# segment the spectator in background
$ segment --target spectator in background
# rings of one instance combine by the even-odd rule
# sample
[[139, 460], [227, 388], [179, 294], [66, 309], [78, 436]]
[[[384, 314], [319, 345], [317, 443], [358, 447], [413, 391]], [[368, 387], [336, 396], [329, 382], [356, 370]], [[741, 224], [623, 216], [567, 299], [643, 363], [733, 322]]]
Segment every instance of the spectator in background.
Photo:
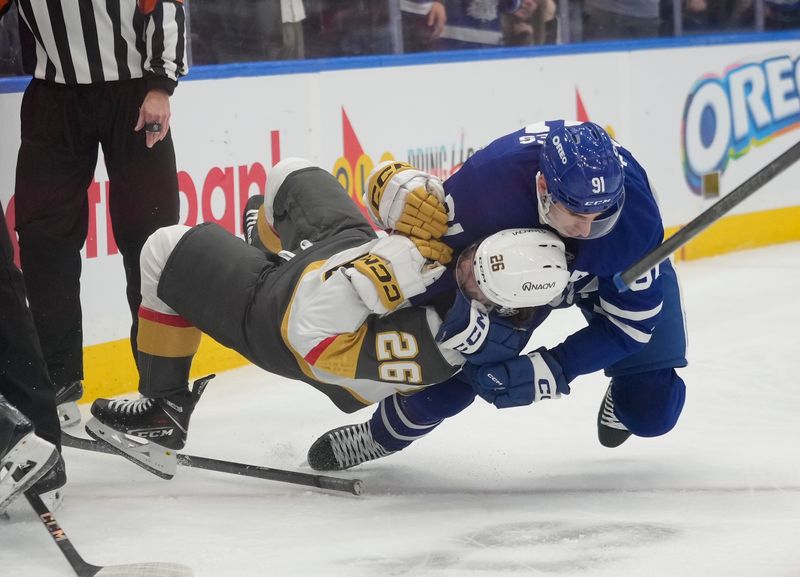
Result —
[[[708, 30], [709, 24], [709, 8], [707, 0], [684, 0], [683, 7], [683, 30], [685, 33], [704, 32]], [[674, 34], [674, 27], [673, 2], [662, 0], [661, 7], [662, 5], [661, 23], [662, 35], [671, 36]], [[665, 4], [669, 5], [667, 11], [663, 10]]]
[[516, 26], [516, 34], [524, 35], [528, 26], [523, 21], [528, 20], [538, 4], [537, 0], [447, 0], [448, 21], [438, 46], [443, 49], [463, 49], [499, 46], [504, 43], [504, 32], [501, 22], [501, 15], [505, 14], [517, 17]]
[[[683, 24], [683, 30], [685, 34], [706, 34], [723, 32], [735, 30], [753, 31], [755, 23], [754, 17], [753, 0], [683, 0], [682, 12]], [[661, 0], [661, 36], [670, 36], [674, 35], [673, 0]], [[766, 11], [769, 12], [769, 3], [765, 3]], [[768, 21], [765, 27], [769, 28]]]
[[[35, 77], [26, 88], [21, 107], [21, 144], [17, 161], [15, 197], [20, 253], [30, 305], [49, 374], [55, 386], [58, 401], [74, 401], [82, 395], [83, 363], [82, 315], [80, 298], [81, 250], [87, 237], [89, 217], [88, 188], [93, 179], [101, 145], [111, 186], [108, 206], [116, 242], [122, 257], [127, 283], [127, 299], [132, 317], [131, 344], [136, 351], [137, 315], [141, 299], [139, 257], [143, 243], [156, 229], [178, 222], [179, 204], [176, 162], [170, 131], [170, 98], [180, 77], [186, 74], [183, 1], [179, 0], [119, 0], [112, 3], [95, 3], [93, 12], [81, 10], [73, 0], [49, 0], [46, 10], [32, 10], [28, 1], [16, 5], [36, 40]], [[0, 0], [0, 17], [6, 12], [13, 0]]]
[[[280, 59], [305, 59], [305, 47], [303, 25], [302, 23], [306, 16], [302, 0], [281, 0], [280, 4], [281, 10], [281, 15], [282, 47], [280, 55]], [[260, 6], [273, 3], [268, 0], [265, 2], [261, 2]]]
[[765, 28], [768, 30], [787, 30], [800, 28], [800, 0], [765, 0]]
[[17, 21], [17, 13], [16, 6], [10, 6], [7, 18], [0, 19], [0, 76], [16, 76], [24, 74], [20, 42]]
[[303, 25], [306, 15], [302, 0], [228, 0], [224, 2], [194, 2], [190, 3], [191, 33], [194, 62], [198, 64], [216, 64], [237, 63], [305, 58], [305, 46]]
[[306, 51], [309, 58], [387, 54], [392, 52], [392, 40], [389, 28], [388, 1], [362, 0], [306, 0], [305, 7], [307, 18], [305, 22], [306, 36]]
[[403, 49], [405, 53], [428, 51], [436, 49], [436, 42], [441, 36], [447, 22], [448, 16], [444, 0], [399, 0], [399, 4], [402, 15]]
[[660, 32], [660, 0], [584, 0], [584, 19], [582, 28], [583, 40], [637, 39], [658, 37]]
[[503, 35], [503, 43], [508, 46], [516, 46], [550, 44], [556, 43], [557, 35], [556, 5], [554, 0], [522, 0], [518, 10], [510, 14], [501, 14], [501, 23]]

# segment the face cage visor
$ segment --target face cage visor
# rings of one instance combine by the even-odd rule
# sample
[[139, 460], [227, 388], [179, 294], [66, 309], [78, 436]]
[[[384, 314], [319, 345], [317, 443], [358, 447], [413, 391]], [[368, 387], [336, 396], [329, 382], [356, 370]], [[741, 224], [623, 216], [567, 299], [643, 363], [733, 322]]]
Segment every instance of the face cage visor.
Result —
[[549, 226], [556, 230], [561, 236], [569, 238], [577, 238], [589, 240], [599, 238], [609, 233], [614, 227], [618, 220], [625, 201], [625, 190], [623, 189], [617, 202], [612, 206], [599, 214], [596, 218], [591, 221], [588, 235], [571, 234], [569, 228], [571, 220], [580, 218], [580, 214], [572, 211], [563, 204], [555, 202], [548, 190], [542, 191], [539, 185], [538, 172], [536, 181], [537, 199], [541, 224]]

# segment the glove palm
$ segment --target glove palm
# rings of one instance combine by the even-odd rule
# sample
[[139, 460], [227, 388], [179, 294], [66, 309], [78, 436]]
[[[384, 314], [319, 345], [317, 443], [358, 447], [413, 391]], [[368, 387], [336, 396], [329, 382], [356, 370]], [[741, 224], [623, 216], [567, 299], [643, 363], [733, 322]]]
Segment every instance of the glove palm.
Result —
[[441, 181], [433, 176], [418, 170], [405, 162], [387, 161], [377, 166], [369, 176], [364, 200], [371, 217], [380, 226], [386, 229], [394, 230], [412, 239], [425, 257], [446, 264], [452, 260], [452, 249], [439, 239], [448, 231], [448, 213], [444, 201], [445, 196]]

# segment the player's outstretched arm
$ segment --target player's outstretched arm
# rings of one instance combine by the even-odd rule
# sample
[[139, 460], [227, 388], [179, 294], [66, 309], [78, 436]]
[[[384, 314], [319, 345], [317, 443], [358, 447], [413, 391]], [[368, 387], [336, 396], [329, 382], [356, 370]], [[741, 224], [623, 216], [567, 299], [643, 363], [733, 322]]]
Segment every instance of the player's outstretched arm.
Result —
[[369, 250], [367, 254], [341, 266], [340, 270], [346, 275], [362, 301], [371, 312], [381, 314], [394, 311], [413, 297], [423, 293], [427, 287], [440, 277], [445, 270], [443, 266], [425, 257], [411, 239], [401, 235], [391, 235], [377, 241]]
[[349, 379], [404, 383], [408, 386], [428, 385], [445, 380], [463, 364], [463, 356], [451, 349], [440, 349], [434, 338], [442, 321], [432, 308], [409, 307], [408, 299], [422, 292], [444, 272], [444, 266], [426, 260], [410, 239], [400, 235], [391, 235], [331, 258], [322, 268], [310, 272], [310, 279], [297, 294], [286, 324], [286, 340], [301, 362], [326, 373]]
[[[432, 307], [405, 307], [388, 314], [364, 314], [358, 326], [352, 326], [345, 317], [355, 320], [347, 301], [338, 302], [334, 314], [329, 306], [327, 315], [312, 318], [318, 309], [314, 304], [304, 310], [304, 319], [295, 325], [290, 323], [288, 334], [290, 345], [312, 369], [336, 376], [346, 386], [357, 389], [362, 398], [374, 403], [395, 391], [410, 391], [419, 387], [444, 381], [455, 373], [464, 362], [464, 358], [456, 351], [442, 347], [435, 339], [441, 320]], [[389, 389], [365, 385], [366, 381], [394, 383]], [[337, 378], [326, 382], [339, 383]], [[340, 276], [336, 282], [343, 282]]]

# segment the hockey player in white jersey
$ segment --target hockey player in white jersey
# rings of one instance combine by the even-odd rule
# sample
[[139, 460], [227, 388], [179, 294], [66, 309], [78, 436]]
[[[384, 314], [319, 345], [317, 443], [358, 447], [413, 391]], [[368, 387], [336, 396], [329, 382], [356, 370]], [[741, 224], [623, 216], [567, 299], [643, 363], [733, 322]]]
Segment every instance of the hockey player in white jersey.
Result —
[[[213, 224], [166, 227], [150, 237], [142, 251], [142, 304], [139, 314], [138, 357], [142, 398], [133, 401], [98, 399], [92, 406], [93, 419], [86, 424], [87, 431], [151, 471], [168, 479], [175, 471], [175, 450], [184, 447], [190, 417], [207, 379], [199, 380], [191, 393], [188, 389], [189, 369], [203, 331], [265, 370], [309, 383], [329, 397], [342, 410], [349, 413], [399, 392], [410, 392], [447, 379], [461, 367], [464, 347], [486, 348], [493, 337], [490, 324], [478, 314], [468, 315], [456, 338], [436, 340], [446, 311], [409, 306], [409, 299], [420, 294], [446, 271], [442, 265], [426, 256], [449, 261], [448, 252], [433, 252], [416, 229], [417, 242], [399, 234], [379, 238], [333, 175], [301, 159], [286, 159], [271, 169], [262, 212], [286, 249], [277, 254], [250, 246]], [[535, 229], [511, 231], [484, 240], [482, 246], [499, 248], [472, 262], [486, 267], [484, 284], [465, 288], [488, 306], [541, 305], [560, 295], [568, 280], [563, 245], [553, 234]], [[417, 227], [417, 212], [441, 213], [443, 206], [425, 193], [418, 196], [408, 187], [382, 199], [397, 206], [390, 212], [393, 228]], [[518, 264], [513, 268], [489, 270], [489, 259], [505, 258]], [[515, 242], [495, 244], [511, 234]]]
[[[341, 427], [320, 437], [309, 452], [309, 463], [318, 470], [342, 469], [376, 458], [377, 451], [360, 449], [377, 444], [385, 454], [401, 450], [434, 429], [438, 424], [467, 407], [476, 394], [500, 408], [532, 403], [543, 371], [565, 392], [576, 377], [602, 369], [611, 380], [596, 415], [598, 439], [604, 447], [618, 447], [630, 437], [657, 437], [673, 429], [683, 409], [686, 385], [676, 370], [686, 366], [686, 333], [677, 276], [669, 260], [660, 263], [634, 282], [628, 291], [620, 294], [613, 280], [614, 274], [624, 270], [663, 240], [663, 225], [649, 178], [637, 159], [596, 124], [554, 120], [528, 126], [493, 141], [468, 159], [444, 184], [450, 217], [448, 232], [438, 239], [425, 239], [432, 246], [444, 241], [456, 252], [500, 229], [540, 224], [563, 238], [569, 257], [570, 283], [557, 307], [578, 306], [588, 323], [556, 346], [501, 362], [477, 362], [446, 382], [409, 397], [397, 397], [384, 401], [369, 422]], [[425, 305], [439, 293], [452, 293], [453, 279], [445, 274], [413, 302]], [[376, 167], [376, 173], [387, 188], [395, 177], [389, 164]], [[364, 200], [372, 213], [384, 214], [383, 208], [366, 195]], [[468, 384], [459, 381], [468, 373]]]

